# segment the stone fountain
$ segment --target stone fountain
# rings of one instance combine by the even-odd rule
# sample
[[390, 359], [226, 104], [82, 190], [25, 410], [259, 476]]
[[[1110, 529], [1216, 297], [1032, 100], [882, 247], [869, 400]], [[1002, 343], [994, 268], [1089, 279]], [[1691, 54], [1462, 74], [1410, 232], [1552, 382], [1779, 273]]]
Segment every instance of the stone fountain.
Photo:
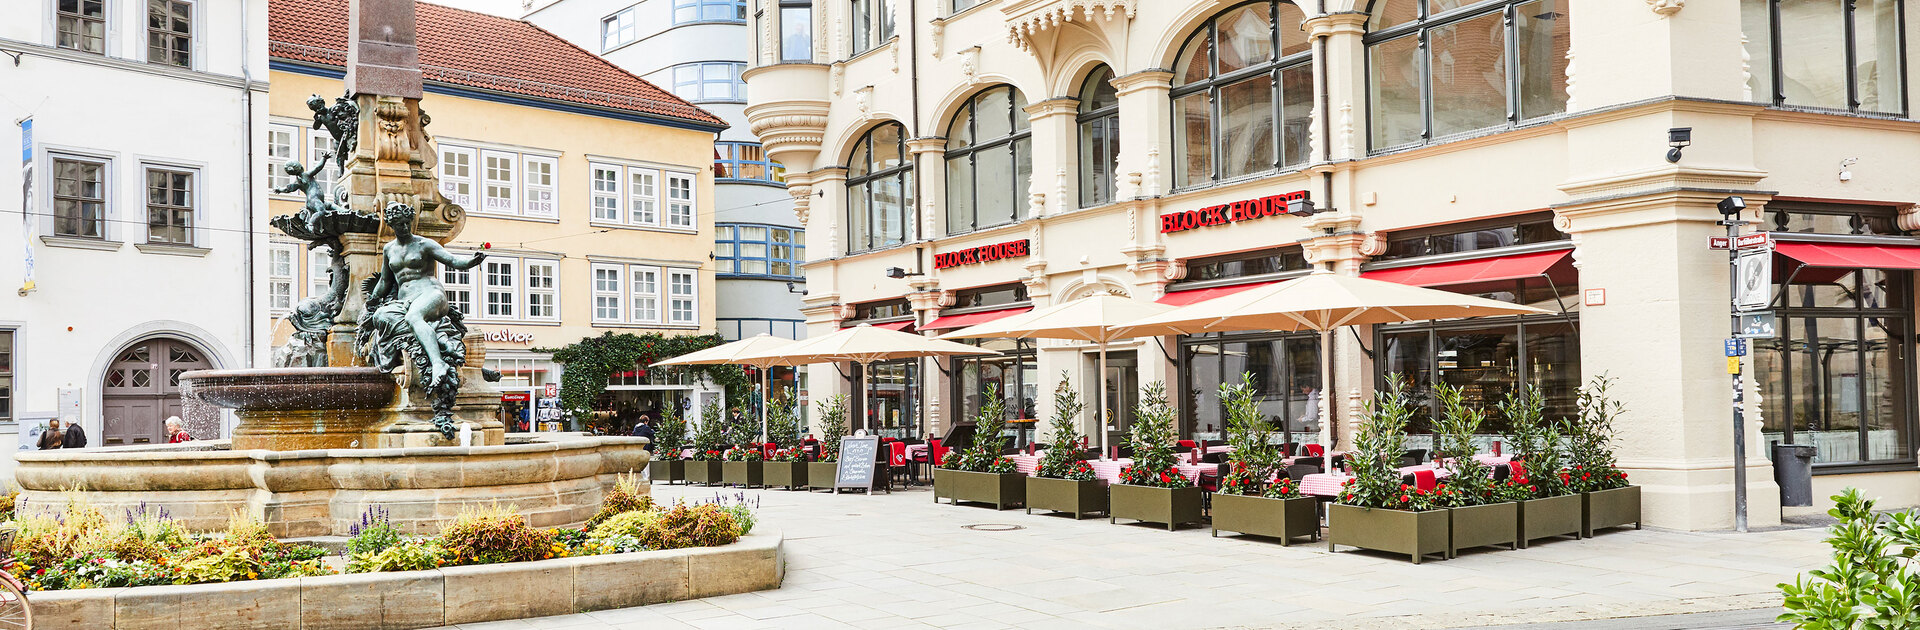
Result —
[[300, 213], [273, 218], [273, 227], [331, 253], [330, 292], [299, 303], [290, 318], [297, 333], [275, 356], [275, 368], [188, 372], [181, 377], [183, 395], [194, 403], [233, 409], [239, 421], [231, 439], [160, 446], [23, 452], [15, 473], [28, 510], [56, 510], [75, 489], [104, 509], [164, 509], [191, 528], [217, 529], [236, 511], [251, 514], [282, 536], [344, 535], [366, 510], [379, 506], [406, 530], [427, 534], [468, 505], [495, 501], [514, 504], [538, 527], [577, 524], [591, 516], [616, 475], [646, 468], [645, 439], [564, 434], [509, 438], [497, 417], [500, 397], [485, 384], [500, 377], [484, 368], [485, 338], [465, 328], [462, 313], [447, 305], [438, 279], [441, 264], [464, 270], [481, 264], [486, 252], [457, 258], [443, 248], [464, 228], [465, 212], [438, 192], [435, 163], [438, 153], [419, 104], [422, 87], [414, 36], [414, 0], [352, 0], [346, 95], [329, 102], [317, 95], [308, 100], [316, 128], [326, 128], [335, 141], [343, 183], [329, 190], [314, 178], [326, 165], [283, 164], [292, 182], [277, 192], [301, 193], [306, 201]]

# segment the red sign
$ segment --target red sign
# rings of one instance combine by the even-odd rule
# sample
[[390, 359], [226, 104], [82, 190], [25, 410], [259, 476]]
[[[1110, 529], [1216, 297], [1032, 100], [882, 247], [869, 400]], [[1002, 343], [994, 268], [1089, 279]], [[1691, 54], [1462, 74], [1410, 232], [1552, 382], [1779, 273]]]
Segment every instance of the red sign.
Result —
[[1717, 250], [1726, 250], [1731, 249], [1730, 238], [1721, 236], [1723, 237], [1709, 237], [1709, 243], [1710, 249]]
[[544, 397], [550, 398], [554, 398], [558, 396], [558, 383], [548, 383], [544, 385], [543, 391]]
[[1744, 249], [1769, 246], [1770, 238], [1769, 233], [1763, 232], [1758, 232], [1738, 236], [1731, 239], [1723, 236], [1709, 237], [1710, 248], [1715, 250]]
[[1289, 202], [1305, 200], [1309, 197], [1305, 190], [1255, 199], [1239, 201], [1195, 210], [1168, 213], [1160, 216], [1161, 233], [1170, 233], [1286, 214]]
[[970, 264], [977, 264], [1009, 259], [1026, 257], [1030, 255], [1029, 240], [1021, 240], [982, 246], [946, 253], [935, 253], [934, 258], [935, 269], [943, 269]]
[[531, 394], [526, 392], [502, 392], [501, 399], [502, 402], [527, 402], [531, 400]]

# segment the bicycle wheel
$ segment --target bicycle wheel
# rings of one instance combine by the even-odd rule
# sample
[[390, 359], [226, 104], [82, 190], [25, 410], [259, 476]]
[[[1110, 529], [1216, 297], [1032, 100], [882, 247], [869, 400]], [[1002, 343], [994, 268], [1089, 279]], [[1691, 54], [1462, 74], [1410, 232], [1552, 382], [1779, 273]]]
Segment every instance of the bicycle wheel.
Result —
[[25, 594], [18, 588], [9, 573], [6, 579], [0, 579], [0, 630], [30, 630], [32, 626], [32, 613]]

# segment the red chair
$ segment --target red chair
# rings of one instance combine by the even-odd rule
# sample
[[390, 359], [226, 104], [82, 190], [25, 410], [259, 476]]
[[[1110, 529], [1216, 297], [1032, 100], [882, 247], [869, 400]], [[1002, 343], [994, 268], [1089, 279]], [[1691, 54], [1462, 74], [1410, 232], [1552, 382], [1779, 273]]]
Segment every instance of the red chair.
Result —
[[777, 444], [772, 442], [767, 442], [762, 445], [762, 451], [763, 459], [767, 460], [771, 460], [774, 455], [774, 451], [777, 450]]
[[1197, 447], [1197, 442], [1193, 440], [1179, 440], [1177, 443], [1179, 449], [1190, 450]]
[[889, 492], [894, 480], [900, 480], [903, 487], [907, 484], [904, 478], [908, 473], [908, 463], [906, 453], [906, 444], [896, 440], [888, 443], [888, 449]]
[[1307, 444], [1303, 446], [1305, 455], [1306, 457], [1319, 457], [1324, 456], [1325, 452], [1324, 445], [1318, 444]]
[[1416, 488], [1421, 490], [1432, 491], [1437, 487], [1437, 479], [1435, 471], [1431, 470], [1418, 470], [1413, 472]]

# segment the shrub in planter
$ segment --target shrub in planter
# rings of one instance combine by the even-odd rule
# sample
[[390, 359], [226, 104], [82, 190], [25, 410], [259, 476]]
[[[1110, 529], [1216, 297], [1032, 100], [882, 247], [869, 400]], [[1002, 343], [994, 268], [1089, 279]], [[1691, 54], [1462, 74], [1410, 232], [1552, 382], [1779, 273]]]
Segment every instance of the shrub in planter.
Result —
[[1026, 507], [1029, 514], [1036, 508], [1045, 511], [1073, 513], [1077, 521], [1088, 513], [1107, 512], [1108, 497], [1104, 484], [1097, 479], [1091, 467], [1084, 459], [1084, 438], [1078, 433], [1078, 424], [1086, 406], [1072, 386], [1069, 373], [1064, 370], [1054, 393], [1054, 411], [1050, 423], [1050, 442], [1054, 445], [1045, 452], [1034, 474], [1026, 479]]
[[1582, 498], [1582, 536], [1591, 538], [1596, 530], [1632, 524], [1638, 529], [1641, 523], [1640, 487], [1629, 485], [1626, 473], [1618, 469], [1611, 445], [1614, 434], [1613, 421], [1626, 412], [1624, 404], [1610, 397], [1609, 391], [1614, 379], [1601, 374], [1582, 388], [1577, 399], [1578, 413], [1568, 430], [1568, 483]]
[[1241, 383], [1223, 383], [1218, 390], [1227, 415], [1228, 442], [1235, 448], [1228, 457], [1229, 471], [1211, 500], [1212, 536], [1221, 530], [1279, 538], [1284, 547], [1295, 537], [1308, 536], [1318, 540], [1319, 522], [1317, 500], [1300, 496], [1296, 486], [1288, 478], [1274, 479], [1282, 456], [1268, 440], [1269, 425], [1260, 410], [1252, 374], [1243, 372]]
[[816, 403], [822, 437], [819, 446], [819, 455], [816, 460], [808, 464], [807, 483], [809, 489], [834, 489], [837, 476], [838, 450], [841, 438], [847, 436], [847, 395], [841, 394]]
[[803, 450], [797, 446], [775, 450], [772, 459], [764, 465], [764, 482], [767, 487], [784, 487], [790, 490], [796, 488], [806, 486], [809, 478], [809, 467]]
[[686, 424], [677, 404], [669, 403], [662, 408], [662, 419], [653, 439], [652, 460], [648, 465], [648, 475], [651, 480], [669, 483], [686, 480], [685, 463], [682, 459], [682, 451], [687, 447]]
[[635, 475], [621, 474], [616, 476], [616, 482], [612, 490], [604, 496], [601, 507], [587, 523], [588, 527], [617, 515], [638, 510], [651, 510], [654, 505], [651, 495], [641, 492], [641, 482]]
[[1459, 549], [1506, 544], [1510, 550], [1518, 547], [1518, 505], [1509, 496], [1495, 496], [1490, 468], [1473, 458], [1478, 453], [1472, 439], [1484, 423], [1486, 412], [1468, 405], [1460, 388], [1444, 383], [1436, 388], [1435, 395], [1442, 409], [1434, 424], [1438, 440], [1438, 454], [1449, 474], [1445, 486], [1440, 486], [1437, 501], [1449, 510], [1449, 557], [1457, 557]]
[[723, 479], [725, 483], [742, 487], [751, 487], [764, 485], [763, 453], [760, 448], [748, 445], [730, 447], [724, 454]]
[[1496, 405], [1513, 430], [1507, 439], [1514, 450], [1514, 478], [1532, 490], [1532, 496], [1520, 502], [1518, 509], [1518, 546], [1525, 549], [1531, 540], [1564, 535], [1579, 538], [1582, 530], [1582, 499], [1569, 484], [1571, 476], [1564, 472], [1566, 423], [1545, 417], [1545, 400], [1537, 388], [1524, 386], [1518, 390], [1510, 392]]
[[1438, 505], [1434, 493], [1402, 485], [1398, 466], [1403, 450], [1406, 423], [1413, 415], [1413, 404], [1405, 393], [1405, 382], [1397, 376], [1390, 376], [1386, 384], [1367, 405], [1353, 439], [1353, 449], [1346, 459], [1354, 474], [1328, 511], [1328, 540], [1330, 552], [1337, 544], [1410, 555], [1415, 565], [1430, 554], [1448, 554], [1450, 527], [1449, 514]]
[[963, 501], [990, 503], [998, 509], [1005, 509], [1008, 505], [1025, 504], [1026, 485], [1012, 461], [1000, 456], [1006, 440], [1001, 434], [1006, 424], [1006, 405], [997, 385], [990, 385], [975, 420], [977, 429], [972, 448], [950, 453], [938, 464], [945, 472], [936, 471], [936, 499], [943, 494], [954, 504]]
[[448, 553], [447, 565], [485, 564], [539, 560], [553, 557], [557, 551], [552, 531], [532, 528], [513, 507], [490, 504], [485, 506], [471, 506], [465, 509], [443, 528], [439, 541]]
[[1920, 566], [1913, 562], [1920, 553], [1920, 511], [1911, 510], [1885, 515], [1874, 513], [1874, 501], [1864, 499], [1858, 489], [1850, 488], [1832, 497], [1836, 506], [1827, 513], [1840, 520], [1828, 530], [1833, 563], [1796, 578], [1794, 583], [1777, 585], [1784, 595], [1784, 611], [1776, 620], [1811, 629], [1904, 629], [1920, 627]]
[[726, 426], [720, 405], [709, 405], [702, 410], [702, 418], [693, 438], [693, 458], [686, 465], [685, 475], [688, 482], [714, 485], [723, 482], [723, 468], [721, 463], [728, 445], [726, 441]]
[[1169, 531], [1175, 530], [1178, 524], [1202, 521], [1202, 491], [1178, 470], [1173, 452], [1175, 411], [1167, 399], [1165, 385], [1157, 381], [1142, 387], [1129, 437], [1135, 456], [1133, 465], [1122, 469], [1119, 483], [1109, 487], [1109, 522], [1124, 518], [1145, 522], [1166, 524]]

